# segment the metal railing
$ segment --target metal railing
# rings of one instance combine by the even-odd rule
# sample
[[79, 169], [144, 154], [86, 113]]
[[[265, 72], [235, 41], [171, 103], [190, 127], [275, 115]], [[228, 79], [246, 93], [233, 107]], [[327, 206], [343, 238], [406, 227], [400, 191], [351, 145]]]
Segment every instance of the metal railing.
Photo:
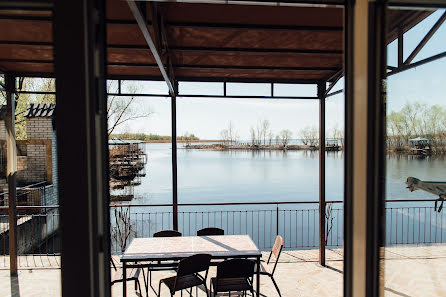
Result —
[[[49, 184], [45, 181], [17, 188], [16, 189], [17, 193], [16, 196], [17, 206], [43, 206], [48, 205], [48, 196], [52, 194], [54, 187], [52, 184]], [[8, 206], [8, 192], [0, 193], [0, 212], [2, 206]], [[38, 209], [34, 209], [34, 211], [41, 211]]]
[[[195, 236], [197, 230], [207, 227], [217, 227], [225, 230], [225, 234], [229, 235], [236, 234], [248, 234], [260, 249], [267, 249], [272, 247], [276, 235], [283, 235], [285, 248], [313, 248], [319, 245], [318, 231], [319, 227], [319, 209], [312, 207], [319, 202], [287, 203], [275, 203], [252, 203], [180, 204], [178, 213], [179, 231], [185, 236]], [[112, 246], [113, 252], [120, 253], [134, 237], [150, 237], [154, 233], [161, 230], [172, 229], [172, 211], [168, 210], [152, 211], [147, 211], [148, 207], [140, 205], [117, 206], [113, 205], [111, 209], [111, 224]], [[327, 220], [328, 224], [326, 242], [328, 247], [335, 247], [342, 246], [343, 209], [330, 207], [331, 211], [330, 216]], [[153, 206], [149, 207], [165, 208], [170, 206], [163, 205]], [[339, 201], [326, 203], [332, 205], [342, 203]], [[206, 206], [209, 210], [203, 210]], [[224, 209], [229, 207], [233, 209]]]
[[[59, 228], [59, 206], [22, 206], [17, 208], [18, 213], [17, 216], [17, 254], [20, 256], [30, 255], [43, 256], [58, 255], [60, 251], [59, 246], [58, 234]], [[0, 267], [5, 267], [9, 265], [6, 257], [9, 253], [9, 222], [7, 214], [0, 214], [0, 255], [4, 256], [0, 258]], [[20, 261], [26, 261], [19, 256], [19, 266], [22, 267], [26, 265]]]
[[[260, 249], [269, 249], [273, 245], [275, 236], [279, 233], [284, 239], [285, 248], [302, 249], [310, 249], [319, 247], [319, 218], [318, 201], [313, 202], [267, 202], [227, 203], [199, 203], [179, 204], [179, 230], [184, 236], [195, 235], [197, 230], [207, 227], [218, 227], [224, 229], [226, 234], [249, 234]], [[436, 212], [433, 206], [433, 200], [392, 200], [387, 202], [386, 213], [386, 246], [397, 245], [446, 243], [446, 212]], [[134, 237], [151, 237], [158, 230], [172, 229], [172, 204], [142, 204], [124, 205], [110, 205], [111, 221], [111, 244], [113, 253], [122, 253]], [[59, 255], [58, 239], [59, 221], [58, 206], [32, 206], [28, 207], [18, 207], [18, 255]], [[328, 201], [326, 212], [326, 247], [331, 248], [343, 247], [343, 210], [341, 201]], [[6, 214], [0, 216], [0, 255], [8, 255], [8, 218]], [[45, 208], [46, 212], [34, 212]], [[0, 257], [0, 266], [4, 264]]]

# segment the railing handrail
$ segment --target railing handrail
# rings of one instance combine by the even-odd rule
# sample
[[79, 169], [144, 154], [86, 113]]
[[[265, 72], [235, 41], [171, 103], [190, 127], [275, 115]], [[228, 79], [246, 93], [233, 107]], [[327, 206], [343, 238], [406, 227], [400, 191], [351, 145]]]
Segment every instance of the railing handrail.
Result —
[[[50, 186], [54, 186], [51, 184], [46, 184], [49, 182], [45, 181], [41, 181], [43, 182], [39, 182], [34, 184], [28, 185], [21, 187], [16, 188], [16, 190], [21, 190], [33, 187], [40, 185]], [[5, 195], [9, 193], [7, 192], [2, 192], [4, 193], [0, 193], [0, 195]], [[40, 188], [36, 188], [34, 189], [38, 189]]]
[[[16, 206], [16, 209], [19, 210], [27, 210], [44, 209], [58, 209], [59, 207], [59, 205], [50, 205], [48, 206]], [[2, 206], [1, 205], [0, 210], [7, 210], [10, 208], [7, 206]]]
[[[178, 203], [177, 206], [221, 206], [242, 205], [273, 205], [296, 204], [319, 204], [319, 201], [281, 201], [277, 202], [269, 201], [267, 202], [232, 202], [224, 203], [226, 202], [218, 203]], [[155, 207], [166, 207], [173, 206], [173, 204], [110, 204], [110, 208], [123, 207], [144, 207], [148, 206]], [[414, 200], [408, 199], [401, 199], [399, 200], [385, 200], [385, 202], [434, 202], [439, 200], [437, 199], [418, 199]], [[329, 204], [343, 203], [344, 201], [335, 200], [331, 201], [327, 201], [324, 203]]]
[[[242, 205], [272, 205], [295, 204], [318, 204], [320, 201], [290, 201], [272, 202], [267, 202], [227, 202], [215, 203], [178, 203], [177, 206], [221, 206]], [[173, 204], [110, 204], [110, 208], [123, 207], [143, 207], [147, 206], [158, 207], [166, 207], [173, 206]], [[341, 203], [344, 201], [326, 201], [326, 203]]]
[[[275, 205], [298, 204], [319, 204], [319, 201], [284, 201], [274, 202], [268, 201], [270, 202], [239, 202], [217, 203], [179, 203], [178, 206], [215, 206], [248, 205]], [[174, 205], [172, 204], [109, 204], [110, 208], [125, 207], [169, 207]], [[439, 200], [437, 199], [400, 199], [396, 200], [385, 200], [385, 202], [393, 203], [394, 202], [434, 202]], [[42, 209], [40, 208], [49, 209], [55, 209], [61, 207], [58, 205], [53, 205], [49, 206], [17, 206], [16, 209], [21, 210]], [[342, 203], [344, 201], [335, 200], [331, 201], [326, 201], [327, 204], [333, 203], [332, 204]], [[1, 206], [0, 210], [8, 210], [8, 206]]]

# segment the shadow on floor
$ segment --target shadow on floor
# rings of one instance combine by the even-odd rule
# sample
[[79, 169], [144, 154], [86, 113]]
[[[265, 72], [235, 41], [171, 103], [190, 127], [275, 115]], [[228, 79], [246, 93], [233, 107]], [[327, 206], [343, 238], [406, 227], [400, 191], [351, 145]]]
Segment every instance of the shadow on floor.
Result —
[[18, 276], [12, 276], [11, 275], [10, 280], [11, 296], [14, 297], [20, 297], [20, 290]]
[[406, 297], [411, 297], [411, 296], [397, 291], [386, 287], [384, 287], [384, 290], [388, 291], [399, 296]]

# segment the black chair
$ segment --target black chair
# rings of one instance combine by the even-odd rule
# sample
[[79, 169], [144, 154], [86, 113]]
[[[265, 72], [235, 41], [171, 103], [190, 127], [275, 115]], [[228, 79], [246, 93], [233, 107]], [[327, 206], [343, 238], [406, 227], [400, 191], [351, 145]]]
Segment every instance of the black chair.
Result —
[[[141, 271], [141, 268], [135, 268], [127, 269], [126, 272], [126, 277], [124, 277], [122, 268], [118, 269], [114, 259], [112, 257], [110, 261], [111, 262], [113, 270], [112, 269], [111, 278], [111, 286], [112, 286], [117, 283], [122, 282], [125, 280], [130, 281], [134, 281], [135, 283], [135, 291], [139, 291], [140, 296], [142, 296], [142, 292], [140, 283], [138, 278]], [[147, 286], [146, 289], [147, 291]]]
[[181, 237], [182, 235], [183, 234], [175, 230], [163, 230], [158, 232], [157, 232], [153, 234], [153, 237]]
[[222, 262], [217, 265], [217, 273], [215, 278], [211, 278], [211, 292], [213, 292], [213, 296], [215, 297], [217, 293], [222, 292], [229, 292], [229, 296], [231, 296], [231, 292], [243, 292], [243, 296], [246, 296], [246, 292], [249, 291], [254, 295], [253, 283], [253, 279], [255, 268], [255, 262], [251, 260], [243, 259], [231, 259]]
[[[267, 262], [261, 262], [260, 269], [260, 274], [269, 276], [271, 279], [280, 297], [281, 293], [277, 284], [273, 276], [277, 266], [281, 252], [283, 248], [283, 238], [279, 235], [277, 236], [276, 237], [275, 242], [269, 255]], [[274, 265], [271, 270], [268, 265], [271, 261], [272, 255], [274, 255], [275, 259]]]
[[209, 228], [204, 228], [200, 230], [197, 231], [197, 236], [205, 236], [220, 235], [224, 235], [224, 230], [219, 228], [211, 227], [207, 227]]
[[[172, 296], [174, 296], [175, 292], [184, 290], [191, 289], [190, 294], [192, 297], [192, 288], [202, 285], [204, 286], [206, 291], [206, 295], [209, 296], [206, 281], [209, 269], [210, 262], [212, 257], [208, 254], [196, 254], [184, 259], [180, 261], [178, 266], [177, 275], [172, 277], [166, 278], [160, 280], [159, 285], [158, 296], [161, 296], [161, 285], [164, 283], [168, 288]], [[204, 277], [199, 273], [206, 272]]]
[[[155, 289], [152, 285], [152, 276], [151, 272], [154, 271], [165, 271], [176, 270], [178, 267], [178, 262], [176, 261], [170, 261], [164, 262], [158, 261], [158, 262], [155, 266], [151, 263], [146, 264], [144, 268], [147, 268], [147, 281], [145, 277], [144, 282], [144, 283], [148, 292], [148, 287], [149, 285], [154, 292], [156, 295], [157, 293]], [[181, 237], [182, 235], [183, 234], [175, 230], [163, 230], [153, 234], [153, 237]]]

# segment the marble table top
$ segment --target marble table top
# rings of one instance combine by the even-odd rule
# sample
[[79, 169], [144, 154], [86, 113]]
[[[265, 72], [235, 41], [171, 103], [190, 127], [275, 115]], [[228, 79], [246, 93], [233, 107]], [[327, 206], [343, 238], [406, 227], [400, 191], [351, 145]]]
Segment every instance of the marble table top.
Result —
[[139, 261], [181, 259], [197, 253], [204, 253], [211, 254], [213, 258], [217, 259], [228, 258], [261, 257], [261, 252], [249, 236], [250, 235], [223, 235], [221, 236], [197, 236], [175, 237], [139, 238], [135, 238], [128, 247], [121, 258], [121, 262], [126, 262]]

